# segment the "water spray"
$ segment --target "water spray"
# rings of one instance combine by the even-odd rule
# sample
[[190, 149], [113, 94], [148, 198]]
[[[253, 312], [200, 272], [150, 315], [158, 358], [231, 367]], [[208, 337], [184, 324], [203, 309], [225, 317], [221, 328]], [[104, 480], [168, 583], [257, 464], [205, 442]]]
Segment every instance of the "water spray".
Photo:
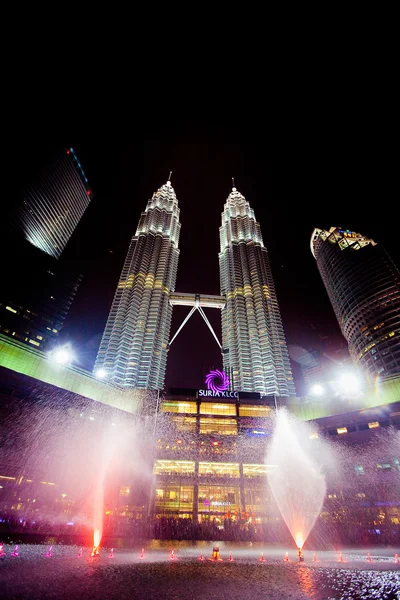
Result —
[[230, 551], [229, 557], [229, 561], [232, 562], [233, 562], [232, 554]]
[[144, 559], [144, 549], [143, 547], [140, 555], [140, 559]]
[[170, 555], [170, 560], [176, 560], [175, 551], [173, 550], [171, 550]]
[[53, 546], [50, 546], [48, 550], [48, 551], [45, 556], [48, 557], [52, 557], [52, 550]]
[[78, 552], [77, 557], [80, 558], [83, 556], [83, 550], [81, 547]]
[[109, 559], [110, 557], [110, 559], [114, 558], [113, 549], [112, 547], [111, 550], [108, 556]]
[[288, 552], [286, 552], [284, 560], [284, 562], [289, 562]]
[[18, 549], [19, 547], [20, 546], [16, 545], [13, 552], [11, 554], [12, 557], [18, 557], [19, 555]]
[[299, 561], [300, 562], [304, 562], [304, 556], [302, 552], [302, 550], [299, 546], [298, 548], [298, 552], [297, 553]]
[[1, 541], [0, 544], [0, 557], [3, 557], [7, 554], [4, 551], [4, 545]]
[[261, 562], [265, 562], [264, 554], [263, 551], [259, 560]]
[[203, 561], [204, 561], [204, 557], [202, 553], [201, 553], [199, 557], [198, 556], [198, 560]]

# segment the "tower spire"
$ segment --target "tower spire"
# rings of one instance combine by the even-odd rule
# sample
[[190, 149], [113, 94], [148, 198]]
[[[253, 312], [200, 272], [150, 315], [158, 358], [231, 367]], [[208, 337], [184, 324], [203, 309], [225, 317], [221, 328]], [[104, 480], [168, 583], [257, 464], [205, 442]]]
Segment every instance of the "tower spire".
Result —
[[171, 170], [169, 174], [168, 181], [170, 181], [171, 180], [172, 170]]
[[234, 181], [234, 177], [232, 177], [232, 190], [236, 190]]

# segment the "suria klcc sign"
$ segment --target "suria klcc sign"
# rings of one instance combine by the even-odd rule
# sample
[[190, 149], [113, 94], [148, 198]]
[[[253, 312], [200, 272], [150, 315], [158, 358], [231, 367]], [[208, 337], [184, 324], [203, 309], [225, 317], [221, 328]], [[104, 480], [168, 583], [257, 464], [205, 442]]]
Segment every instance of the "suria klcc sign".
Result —
[[208, 373], [205, 379], [205, 382], [207, 386], [208, 390], [198, 390], [198, 397], [229, 398], [238, 398], [240, 393], [228, 390], [230, 383], [225, 371], [213, 370]]

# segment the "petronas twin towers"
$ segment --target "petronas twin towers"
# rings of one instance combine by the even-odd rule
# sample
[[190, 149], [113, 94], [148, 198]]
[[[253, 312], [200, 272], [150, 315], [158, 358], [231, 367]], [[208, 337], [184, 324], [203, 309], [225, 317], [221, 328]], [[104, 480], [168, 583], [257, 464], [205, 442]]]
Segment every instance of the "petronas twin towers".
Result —
[[248, 202], [234, 187], [228, 197], [222, 215], [219, 259], [221, 296], [204, 296], [175, 292], [179, 251], [178, 247], [180, 230], [178, 202], [170, 180], [155, 193], [142, 214], [135, 235], [132, 239], [119, 281], [95, 364], [95, 372], [100, 372], [110, 381], [124, 387], [134, 388], [163, 389], [165, 376], [173, 305], [182, 304], [198, 308], [207, 323], [203, 307], [220, 308], [222, 317], [222, 353], [224, 370], [229, 374], [232, 390], [258, 393], [262, 395], [295, 396], [295, 390], [283, 328], [267, 251], [263, 243], [260, 227]]

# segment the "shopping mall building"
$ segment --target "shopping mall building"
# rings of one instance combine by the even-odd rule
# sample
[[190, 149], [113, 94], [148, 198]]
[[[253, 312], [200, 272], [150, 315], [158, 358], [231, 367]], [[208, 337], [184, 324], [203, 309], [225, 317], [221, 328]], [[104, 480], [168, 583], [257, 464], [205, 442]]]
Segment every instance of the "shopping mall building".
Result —
[[[336, 398], [317, 403], [306, 398], [262, 397], [258, 394], [234, 392], [210, 395], [208, 390], [177, 389], [153, 398], [150, 404], [128, 390], [115, 389], [84, 371], [51, 363], [42, 353], [6, 338], [1, 338], [1, 389], [0, 518], [30, 524], [43, 518], [77, 531], [76, 515], [88, 514], [80, 523], [90, 523], [90, 500], [72, 485], [66, 446], [51, 445], [50, 441], [68, 432], [69, 447], [80, 447], [75, 467], [78, 472], [90, 457], [100, 458], [105, 429], [111, 425], [129, 430], [139, 426], [140, 434], [135, 437], [135, 447], [124, 448], [106, 474], [105, 530], [121, 536], [146, 535], [153, 537], [168, 537], [173, 522], [175, 535], [183, 537], [205, 537], [204, 530], [212, 526], [211, 538], [217, 529], [229, 539], [229, 530], [245, 531], [247, 536], [265, 536], [281, 519], [268, 485], [268, 478], [277, 466], [267, 462], [267, 450], [272, 434], [275, 408], [284, 406], [299, 419], [310, 423], [310, 439], [329, 440], [332, 447], [342, 448], [342, 456], [350, 455], [350, 470], [340, 484], [327, 469], [328, 492], [320, 519], [348, 524], [356, 515], [359, 523], [378, 531], [389, 525], [400, 529], [400, 379], [395, 378], [365, 391], [360, 401]], [[23, 437], [35, 422], [37, 458], [31, 450], [32, 436]], [[140, 462], [142, 467], [135, 472], [126, 467]], [[369, 444], [378, 434], [379, 444]]]

